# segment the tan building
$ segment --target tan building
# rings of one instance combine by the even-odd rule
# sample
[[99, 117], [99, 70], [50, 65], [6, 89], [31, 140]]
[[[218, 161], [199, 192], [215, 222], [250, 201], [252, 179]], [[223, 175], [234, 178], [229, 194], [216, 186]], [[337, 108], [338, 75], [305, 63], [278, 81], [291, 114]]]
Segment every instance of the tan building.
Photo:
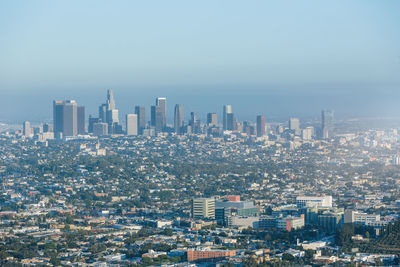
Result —
[[194, 198], [192, 204], [192, 214], [193, 218], [208, 219], [215, 219], [215, 199], [213, 198]]
[[227, 257], [231, 257], [236, 255], [236, 251], [232, 250], [188, 250], [187, 253], [188, 262], [204, 259], [223, 258]]

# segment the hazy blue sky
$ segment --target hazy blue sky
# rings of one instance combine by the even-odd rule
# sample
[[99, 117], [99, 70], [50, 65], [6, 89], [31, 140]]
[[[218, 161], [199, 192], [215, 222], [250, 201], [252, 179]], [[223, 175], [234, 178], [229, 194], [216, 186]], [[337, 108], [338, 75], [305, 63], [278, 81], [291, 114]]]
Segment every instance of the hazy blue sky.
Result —
[[185, 116], [193, 109], [203, 116], [208, 111], [221, 113], [223, 103], [232, 103], [239, 119], [248, 119], [261, 112], [267, 117], [297, 115], [318, 117], [321, 108], [333, 108], [339, 116], [400, 114], [400, 1], [339, 0], [331, 1], [284, 0], [268, 1], [203, 0], [199, 1], [176, 0], [116, 1], [13, 1], [0, 1], [0, 121], [14, 121], [51, 119], [52, 99], [75, 99], [87, 107], [87, 114], [96, 114], [98, 105], [105, 100], [106, 88], [114, 88], [117, 102], [122, 114], [133, 110], [134, 105], [143, 104], [149, 108], [157, 95], [168, 97], [168, 111], [171, 115], [174, 103], [184, 103]]

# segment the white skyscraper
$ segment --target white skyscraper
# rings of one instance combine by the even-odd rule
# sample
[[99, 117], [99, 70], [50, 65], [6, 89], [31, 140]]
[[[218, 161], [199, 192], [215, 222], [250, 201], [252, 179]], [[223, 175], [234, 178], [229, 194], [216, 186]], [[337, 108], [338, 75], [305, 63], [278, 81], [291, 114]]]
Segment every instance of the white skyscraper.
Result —
[[137, 114], [127, 114], [126, 117], [126, 134], [129, 135], [137, 135], [138, 133]]

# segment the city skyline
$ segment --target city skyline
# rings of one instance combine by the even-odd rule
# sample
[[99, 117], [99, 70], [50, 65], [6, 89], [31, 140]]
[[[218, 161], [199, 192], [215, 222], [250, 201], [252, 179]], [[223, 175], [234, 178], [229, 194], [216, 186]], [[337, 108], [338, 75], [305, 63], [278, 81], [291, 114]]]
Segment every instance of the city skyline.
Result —
[[31, 127], [31, 122], [26, 120], [22, 123], [22, 135], [28, 138], [36, 138], [40, 140], [54, 139], [61, 140], [67, 140], [82, 135], [90, 135], [99, 137], [111, 135], [123, 135], [134, 136], [138, 135], [149, 136], [156, 136], [160, 134], [173, 133], [180, 135], [191, 134], [205, 134], [211, 137], [217, 137], [232, 133], [268, 139], [271, 134], [281, 134], [287, 138], [301, 138], [306, 141], [314, 138], [322, 140], [332, 139], [336, 131], [334, 111], [325, 109], [321, 111], [320, 127], [310, 121], [302, 125], [299, 118], [290, 117], [288, 121], [288, 128], [279, 123], [276, 129], [272, 129], [270, 123], [266, 123], [265, 115], [257, 115], [255, 120], [238, 120], [233, 111], [232, 105], [227, 104], [222, 106], [222, 125], [218, 123], [218, 114], [214, 112], [208, 113], [205, 122], [198, 118], [195, 111], [190, 111], [190, 119], [185, 121], [182, 104], [175, 104], [173, 114], [174, 118], [173, 125], [166, 123], [167, 111], [167, 97], [155, 97], [155, 104], [150, 107], [150, 120], [146, 122], [146, 106], [135, 106], [135, 113], [125, 113], [125, 120], [120, 120], [120, 114], [115, 101], [113, 89], [108, 89], [105, 103], [98, 105], [98, 116], [89, 115], [87, 121], [85, 115], [85, 106], [78, 106], [76, 100], [53, 100], [53, 124], [40, 123], [39, 127]]
[[[99, 105], [97, 117], [90, 114], [86, 120], [85, 106], [78, 106], [77, 100], [53, 100], [53, 124], [42, 122], [31, 129], [31, 121], [25, 120], [22, 125], [22, 135], [26, 137], [34, 137], [42, 140], [55, 138], [60, 140], [87, 134], [95, 136], [118, 135], [133, 135], [156, 136], [160, 133], [191, 134], [205, 134], [212, 137], [223, 136], [226, 132], [242, 133], [250, 136], [263, 137], [273, 133], [285, 134], [285, 136], [300, 137], [304, 140], [310, 140], [311, 138], [324, 139], [332, 138], [335, 131], [335, 124], [334, 111], [325, 109], [321, 113], [320, 126], [316, 125], [316, 121], [308, 121], [302, 125], [299, 118], [292, 117], [288, 118], [288, 127], [284, 127], [281, 122], [276, 129], [271, 129], [270, 121], [266, 122], [265, 115], [260, 114], [256, 116], [255, 120], [239, 120], [233, 112], [233, 106], [228, 104], [222, 106], [222, 124], [218, 124], [218, 114], [214, 112], [207, 113], [207, 118], [203, 121], [198, 117], [195, 111], [190, 111], [190, 119], [185, 121], [182, 104], [175, 104], [173, 114], [174, 120], [172, 125], [166, 122], [167, 113], [167, 97], [155, 97], [155, 104], [150, 107], [150, 120], [146, 122], [146, 106], [135, 106], [134, 113], [120, 114], [115, 101], [113, 89], [108, 89], [105, 103]], [[120, 121], [120, 116], [126, 118]]]
[[[126, 126], [126, 114], [141, 114], [137, 119], [138, 124], [142, 120], [141, 124], [148, 124], [147, 129], [151, 124], [151, 111], [142, 104], [137, 105], [126, 113], [119, 111], [119, 99], [117, 95], [117, 106], [115, 103], [114, 92], [111, 88], [107, 90], [107, 99], [106, 104], [101, 104], [98, 108], [97, 113], [87, 113], [86, 103], [79, 103], [84, 105], [79, 107], [84, 112], [80, 112], [80, 126], [84, 121], [86, 131], [93, 132], [93, 123], [100, 122], [105, 122], [101, 119], [101, 114], [96, 114], [103, 108], [107, 109], [108, 98], [112, 99], [111, 105], [116, 113], [115, 121], [116, 131], [112, 131], [110, 127], [111, 124], [104, 120], [108, 126], [107, 134], [119, 134], [125, 132]], [[307, 125], [302, 125], [301, 129], [297, 129], [293, 128], [298, 136], [310, 136], [318, 133], [313, 130], [310, 132], [307, 131], [303, 132], [303, 129], [313, 126], [323, 124], [323, 114], [321, 118], [321, 111], [333, 111], [333, 109], [327, 108], [323, 108], [319, 111], [313, 110], [313, 116], [303, 117], [298, 114], [290, 114], [290, 116], [282, 116], [278, 118], [264, 113], [254, 113], [254, 117], [246, 117], [241, 114], [232, 114], [231, 120], [231, 124], [235, 125], [240, 122], [240, 131], [247, 133], [253, 133], [253, 127], [257, 122], [257, 116], [261, 115], [265, 116], [267, 125], [273, 125], [289, 123], [289, 129], [291, 129], [291, 119], [300, 120]], [[219, 125], [223, 130], [223, 110], [220, 108], [224, 106], [219, 106], [220, 112], [214, 112], [207, 109], [203, 113], [196, 110], [191, 110], [184, 109], [183, 118], [185, 128], [183, 132], [186, 132], [186, 125], [192, 126], [192, 116], [194, 111], [195, 120], [199, 123], [196, 127], [200, 127], [200, 125], [207, 126], [210, 114], [215, 114]], [[340, 121], [344, 123], [354, 120], [369, 121], [378, 127], [385, 127], [382, 125], [392, 125], [397, 121], [395, 117], [381, 118], [383, 117], [364, 117], [338, 118], [335, 109], [335, 121]], [[166, 113], [165, 116], [171, 119], [167, 121], [168, 130], [174, 126], [174, 105], [171, 103], [165, 106]], [[52, 123], [54, 122], [54, 118], [46, 120], [36, 121], [29, 120], [27, 115], [22, 122], [28, 121], [33, 126], [43, 125], [43, 127], [52, 127]], [[153, 104], [155, 99], [157, 104], [160, 98], [166, 102], [167, 97], [153, 97]], [[144, 127], [138, 125], [137, 130], [138, 134], [143, 134]], [[178, 105], [183, 109], [186, 103], [176, 105]], [[17, 123], [18, 127], [13, 129], [17, 129], [24, 123]], [[231, 126], [228, 130], [238, 130]], [[79, 132], [82, 133], [83, 126], [81, 126]], [[233, 105], [228, 105], [231, 111]], [[74, 98], [72, 101], [77, 102]], [[166, 130], [165, 127], [160, 129]], [[67, 99], [62, 101], [69, 101]], [[32, 109], [33, 113], [36, 111]], [[110, 97], [110, 91], [112, 96]], [[11, 126], [14, 124], [8, 124]]]

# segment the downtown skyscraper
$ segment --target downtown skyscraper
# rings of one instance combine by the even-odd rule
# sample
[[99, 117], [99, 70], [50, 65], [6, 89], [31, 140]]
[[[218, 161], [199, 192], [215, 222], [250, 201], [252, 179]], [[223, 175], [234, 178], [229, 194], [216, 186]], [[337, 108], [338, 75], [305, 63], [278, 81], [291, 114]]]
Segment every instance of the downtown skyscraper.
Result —
[[233, 131], [237, 130], [237, 125], [236, 120], [233, 113], [227, 113], [226, 120], [226, 125], [227, 129], [225, 130]]
[[120, 133], [122, 132], [122, 128], [119, 124], [119, 113], [115, 105], [114, 94], [112, 88], [107, 91], [107, 102], [99, 106], [99, 120], [104, 123], [108, 123], [108, 133], [112, 134], [113, 133]]
[[107, 105], [106, 121], [109, 125], [113, 126], [115, 123], [119, 123], [119, 113], [115, 106], [114, 94], [112, 89], [109, 89], [107, 92], [107, 101], [106, 105]]
[[162, 128], [165, 129], [166, 125], [166, 98], [164, 97], [157, 97], [156, 102], [156, 106], [158, 106], [161, 113], [161, 115], [160, 116], [162, 121], [161, 122]]
[[146, 121], [145, 106], [135, 106], [135, 113], [137, 116], [137, 125], [138, 131], [141, 135], [143, 132], [143, 131], [146, 127]]
[[151, 106], [151, 126], [155, 127], [155, 131], [158, 132], [165, 130], [166, 126], [166, 98], [164, 97], [157, 97], [156, 100], [156, 104], [155, 106]]
[[76, 100], [55, 100], [53, 103], [53, 116], [54, 132], [56, 137], [75, 136], [78, 134], [85, 134], [85, 110], [83, 106], [78, 106]]
[[[232, 106], [230, 105], [224, 105], [223, 110], [223, 130], [229, 130], [229, 128], [234, 128], [232, 127], [228, 127], [228, 118], [229, 114], [234, 114], [232, 112]], [[233, 120], [233, 115], [232, 116], [231, 120]], [[232, 126], [231, 124], [230, 126]]]
[[322, 139], [326, 139], [332, 137], [334, 129], [334, 111], [330, 110], [323, 110], [321, 113], [321, 117], [322, 121], [321, 126], [321, 135]]
[[256, 127], [257, 137], [261, 137], [265, 135], [266, 131], [265, 130], [266, 126], [265, 121], [265, 116], [261, 115], [259, 115], [257, 116]]
[[138, 115], [136, 114], [126, 114], [126, 135], [138, 135]]
[[32, 129], [30, 125], [30, 122], [28, 121], [24, 121], [23, 126], [23, 133], [22, 131], [23, 136], [28, 137], [30, 137], [32, 133]]
[[184, 121], [183, 114], [183, 109], [181, 105], [177, 104], [175, 105], [174, 116], [174, 129], [175, 133], [179, 134], [183, 132], [183, 119]]

